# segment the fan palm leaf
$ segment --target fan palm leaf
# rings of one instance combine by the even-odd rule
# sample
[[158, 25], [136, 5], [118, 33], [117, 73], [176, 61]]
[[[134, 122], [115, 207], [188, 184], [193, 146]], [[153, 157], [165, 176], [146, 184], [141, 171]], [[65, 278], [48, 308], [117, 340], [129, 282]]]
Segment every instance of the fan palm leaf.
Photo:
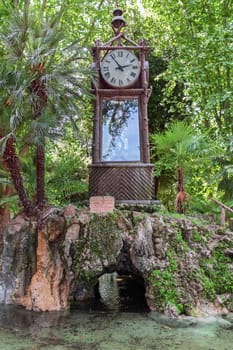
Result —
[[[0, 94], [0, 104], [5, 107], [6, 122], [5, 134], [11, 135], [1, 142], [5, 146], [4, 155], [4, 161], [8, 163], [8, 167], [12, 177], [17, 176], [20, 181], [13, 179], [14, 184], [20, 193], [20, 200], [26, 210], [30, 210], [31, 204], [24, 189], [22, 176], [20, 174], [20, 168], [15, 147], [16, 137], [23, 128], [32, 135], [31, 142], [36, 146], [37, 188], [37, 206], [43, 207], [45, 200], [44, 177], [44, 164], [45, 158], [44, 145], [46, 137], [57, 135], [57, 127], [70, 117], [73, 118], [79, 114], [79, 103], [82, 99], [84, 94], [88, 94], [84, 81], [91, 78], [92, 74], [86, 67], [86, 59], [87, 51], [78, 46], [78, 42], [65, 45], [65, 40], [61, 22], [62, 10], [50, 17], [41, 10], [25, 1], [25, 6], [16, 10], [9, 18], [0, 34], [3, 54], [3, 62], [0, 86], [4, 88], [4, 92]], [[11, 159], [9, 152], [13, 155]]]
[[164, 133], [152, 135], [151, 139], [153, 144], [152, 145], [152, 150], [156, 152], [162, 164], [162, 168], [171, 169], [175, 167], [177, 172], [177, 194], [175, 202], [175, 207], [178, 213], [183, 213], [185, 208], [185, 203], [188, 197], [185, 191], [184, 186], [184, 166], [187, 161], [188, 156], [192, 150], [196, 146], [199, 141], [194, 129], [184, 121], [176, 121], [170, 125], [169, 129], [167, 129]]

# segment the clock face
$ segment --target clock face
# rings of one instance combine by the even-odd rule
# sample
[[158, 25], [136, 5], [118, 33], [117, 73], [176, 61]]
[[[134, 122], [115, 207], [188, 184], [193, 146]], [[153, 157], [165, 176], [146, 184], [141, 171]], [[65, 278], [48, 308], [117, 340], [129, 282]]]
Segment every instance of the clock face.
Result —
[[126, 87], [132, 85], [138, 78], [140, 74], [141, 68], [140, 63], [137, 57], [131, 52], [125, 49], [117, 49], [109, 52], [103, 59], [100, 66], [101, 72], [103, 78], [107, 83], [113, 87]]

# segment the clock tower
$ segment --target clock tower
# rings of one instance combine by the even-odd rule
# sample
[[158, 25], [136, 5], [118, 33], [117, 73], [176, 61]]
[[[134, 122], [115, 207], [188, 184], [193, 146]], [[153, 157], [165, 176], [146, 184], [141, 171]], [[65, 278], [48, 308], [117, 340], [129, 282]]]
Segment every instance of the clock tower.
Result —
[[149, 73], [149, 68], [146, 56], [149, 49], [143, 38], [138, 44], [128, 38], [122, 30], [126, 25], [120, 9], [116, 9], [113, 13], [112, 27], [115, 35], [106, 43], [102, 43], [98, 39], [92, 49], [93, 57], [93, 63], [92, 67], [95, 72], [95, 78], [92, 88], [92, 92], [95, 96], [92, 161], [89, 170], [89, 196], [102, 196], [109, 195], [115, 197], [116, 203], [150, 203], [153, 198], [153, 164], [150, 164], [148, 133], [147, 105], [151, 91], [148, 87]]

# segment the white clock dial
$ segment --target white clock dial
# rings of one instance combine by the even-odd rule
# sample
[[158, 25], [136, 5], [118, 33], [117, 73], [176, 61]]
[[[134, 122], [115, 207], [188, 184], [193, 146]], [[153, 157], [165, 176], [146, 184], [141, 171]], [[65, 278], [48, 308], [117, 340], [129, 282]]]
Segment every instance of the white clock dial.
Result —
[[106, 55], [103, 59], [100, 66], [101, 72], [103, 78], [110, 86], [115, 87], [126, 87], [132, 85], [138, 78], [140, 74], [141, 68], [140, 62], [136, 56], [131, 52], [125, 49], [115, 49], [117, 50], [112, 50], [108, 53]]

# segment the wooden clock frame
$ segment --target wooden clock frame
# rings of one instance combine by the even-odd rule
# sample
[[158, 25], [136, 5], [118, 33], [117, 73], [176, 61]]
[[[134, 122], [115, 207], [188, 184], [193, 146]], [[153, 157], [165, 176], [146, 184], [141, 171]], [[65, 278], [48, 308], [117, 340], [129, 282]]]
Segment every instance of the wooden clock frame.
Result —
[[[95, 45], [92, 49], [93, 59], [93, 63], [92, 67], [95, 73], [95, 79], [92, 88], [92, 92], [95, 96], [94, 109], [92, 163], [89, 167], [89, 196], [99, 196], [110, 195], [115, 197], [116, 202], [147, 202], [153, 200], [153, 164], [150, 164], [150, 158], [148, 125], [147, 104], [152, 90], [148, 87], [149, 73], [149, 66], [146, 57], [149, 48], [143, 39], [137, 44], [125, 36], [120, 27], [118, 30], [114, 30], [115, 35], [111, 40], [104, 44], [97, 40]], [[101, 158], [102, 151], [101, 147], [102, 143], [102, 103], [105, 99], [116, 100], [122, 100], [137, 99], [139, 108], [139, 126], [140, 148], [140, 160], [114, 161], [103, 161]], [[100, 67], [101, 60], [106, 52], [122, 49], [132, 51], [138, 55], [141, 65], [141, 72], [136, 82], [129, 87], [115, 88], [109, 86], [101, 76]]]

